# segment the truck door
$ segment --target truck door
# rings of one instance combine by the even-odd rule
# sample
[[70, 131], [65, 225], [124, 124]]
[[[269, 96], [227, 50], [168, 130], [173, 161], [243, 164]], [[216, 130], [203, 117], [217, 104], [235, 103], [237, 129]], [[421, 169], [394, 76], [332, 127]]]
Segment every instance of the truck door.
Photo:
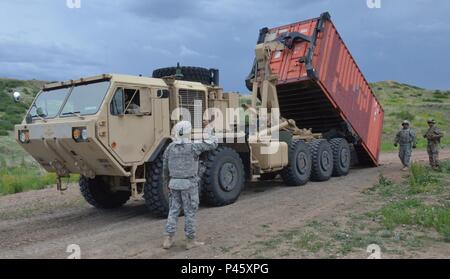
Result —
[[123, 164], [128, 164], [140, 162], [144, 159], [154, 146], [155, 142], [160, 136], [155, 134], [155, 126], [160, 127], [163, 121], [161, 116], [155, 115], [160, 113], [160, 109], [155, 109], [155, 105], [152, 99], [152, 91], [150, 88], [126, 86], [116, 86], [113, 97], [110, 103], [108, 116], [109, 120], [109, 146], [117, 155]]

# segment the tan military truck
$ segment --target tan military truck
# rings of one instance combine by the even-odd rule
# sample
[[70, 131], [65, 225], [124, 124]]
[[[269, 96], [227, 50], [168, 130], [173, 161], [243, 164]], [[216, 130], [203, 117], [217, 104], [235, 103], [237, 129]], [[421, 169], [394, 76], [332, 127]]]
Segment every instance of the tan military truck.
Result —
[[[98, 208], [114, 208], [124, 205], [131, 197], [138, 199], [143, 197], [150, 211], [164, 217], [168, 211], [168, 190], [161, 177], [162, 167], [161, 157], [170, 140], [171, 127], [186, 115], [177, 111], [182, 107], [194, 122], [194, 138], [202, 135], [201, 123], [203, 119], [214, 120], [211, 124], [222, 141], [218, 149], [203, 155], [201, 171], [201, 200], [209, 205], [220, 206], [235, 202], [243, 189], [245, 180], [254, 179], [270, 180], [280, 175], [287, 186], [305, 185], [309, 180], [324, 181], [333, 176], [348, 175], [352, 150], [362, 162], [377, 165], [383, 113], [361, 73], [349, 55], [347, 60], [352, 63], [354, 79], [345, 79], [331, 68], [324, 81], [317, 60], [322, 65], [333, 58], [323, 47], [335, 29], [326, 15], [319, 18], [285, 27], [262, 30], [255, 53], [255, 63], [247, 83], [252, 91], [250, 104], [246, 105], [244, 114], [241, 110], [238, 93], [225, 92], [218, 85], [218, 71], [189, 67], [177, 67], [155, 70], [153, 78], [110, 74], [49, 84], [37, 95], [22, 124], [15, 127], [16, 138], [20, 145], [48, 171], [58, 175], [57, 189], [64, 190], [62, 179], [72, 174], [81, 174], [79, 185], [85, 201]], [[340, 39], [335, 44], [343, 51], [347, 49]], [[245, 125], [242, 114], [252, 121]], [[354, 91], [339, 91], [341, 87]], [[347, 82], [341, 86], [341, 79]]]
[[[238, 93], [225, 93], [217, 86], [188, 81], [178, 80], [173, 76], [162, 78], [139, 77], [113, 74], [98, 76], [45, 85], [34, 101], [22, 124], [16, 126], [16, 138], [23, 148], [29, 153], [49, 172], [54, 172], [58, 175], [57, 190], [63, 190], [63, 178], [73, 174], [81, 174], [79, 184], [82, 194], [88, 203], [99, 208], [113, 208], [121, 206], [128, 201], [130, 197], [138, 198], [143, 197], [150, 210], [163, 217], [168, 211], [168, 190], [162, 182], [161, 172], [162, 164], [161, 157], [165, 148], [171, 142], [170, 132], [177, 119], [171, 120], [171, 112], [178, 108], [186, 108], [195, 120], [195, 104], [200, 102], [202, 114], [210, 108], [215, 108], [224, 113], [221, 125], [217, 125], [221, 130], [216, 132], [224, 141], [218, 149], [205, 155], [203, 159], [203, 167], [202, 200], [208, 204], [218, 206], [232, 203], [240, 196], [245, 180], [262, 175], [262, 179], [273, 178], [276, 173], [288, 165], [288, 143], [282, 141], [274, 154], [265, 155], [262, 148], [279, 142], [260, 142], [258, 138], [266, 137], [275, 130], [296, 128], [293, 122], [285, 121], [274, 127], [267, 127], [257, 135], [253, 143], [249, 144], [249, 134], [236, 132], [236, 126], [227, 115], [227, 108], [239, 109], [239, 97]], [[311, 168], [307, 144], [299, 146], [300, 152], [306, 152], [304, 157], [298, 158], [305, 170], [302, 178], [287, 183], [299, 185], [307, 182]], [[195, 134], [201, 134], [201, 129], [194, 129]], [[194, 128], [199, 126], [194, 123]]]

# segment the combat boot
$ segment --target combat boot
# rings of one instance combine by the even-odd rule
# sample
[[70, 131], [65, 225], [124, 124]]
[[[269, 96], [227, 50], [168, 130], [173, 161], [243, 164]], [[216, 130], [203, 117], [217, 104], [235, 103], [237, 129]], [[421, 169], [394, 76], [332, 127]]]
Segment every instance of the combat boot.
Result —
[[174, 240], [173, 242], [173, 237], [171, 236], [166, 236], [163, 243], [163, 248], [165, 249], [169, 249], [173, 246]]
[[196, 238], [192, 239], [188, 239], [190, 238], [186, 239], [186, 250], [190, 250], [190, 249], [205, 245], [205, 243], [203, 242], [199, 242], [194, 239]]

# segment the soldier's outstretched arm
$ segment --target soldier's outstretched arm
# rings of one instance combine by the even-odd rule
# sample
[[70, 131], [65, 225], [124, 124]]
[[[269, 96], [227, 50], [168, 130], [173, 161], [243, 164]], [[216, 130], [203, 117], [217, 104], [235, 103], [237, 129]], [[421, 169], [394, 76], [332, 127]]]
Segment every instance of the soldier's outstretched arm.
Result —
[[204, 152], [216, 149], [218, 146], [218, 139], [211, 128], [206, 128], [207, 133], [207, 137], [202, 141], [196, 142], [193, 143], [194, 150], [196, 151], [197, 155], [199, 155]]

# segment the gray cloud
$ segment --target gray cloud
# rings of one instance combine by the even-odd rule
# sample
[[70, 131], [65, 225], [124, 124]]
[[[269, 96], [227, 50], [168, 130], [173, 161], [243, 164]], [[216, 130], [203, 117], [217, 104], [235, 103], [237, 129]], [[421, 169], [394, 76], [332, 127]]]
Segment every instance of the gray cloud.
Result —
[[450, 9], [450, 2], [442, 0], [433, 2], [418, 0], [405, 1], [399, 0], [382, 0], [382, 9], [367, 9], [366, 0], [333, 1], [329, 0], [289, 0], [285, 1], [237, 0], [196, 1], [154, 0], [82, 0], [82, 8], [78, 10], [68, 9], [65, 5], [65, 0], [47, 1], [6, 0], [0, 2], [0, 26], [5, 26], [0, 31], [0, 76], [57, 80], [107, 72], [149, 75], [154, 68], [174, 65], [179, 62], [184, 65], [215, 67], [221, 70], [221, 81], [226, 90], [237, 90], [245, 92], [244, 81], [253, 60], [255, 42], [260, 28], [277, 26], [317, 16], [324, 11], [330, 11], [334, 22], [361, 68], [370, 81], [393, 79], [432, 88], [450, 88], [447, 66], [450, 62], [450, 57], [445, 53], [450, 47], [450, 19], [447, 14]]

